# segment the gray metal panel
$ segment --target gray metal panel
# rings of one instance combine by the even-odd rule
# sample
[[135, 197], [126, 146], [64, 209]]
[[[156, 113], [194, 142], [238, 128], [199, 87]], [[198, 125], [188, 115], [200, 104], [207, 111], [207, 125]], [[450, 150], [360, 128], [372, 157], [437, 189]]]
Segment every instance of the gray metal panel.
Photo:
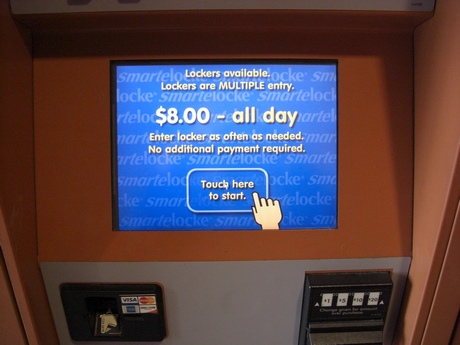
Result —
[[124, 2], [112, 0], [97, 0], [92, 1], [64, 0], [59, 1], [53, 0], [10, 0], [12, 12], [18, 14], [61, 13], [106, 12], [135, 11], [164, 10], [254, 10], [277, 9], [284, 10], [288, 9], [297, 10], [353, 10], [376, 11], [434, 11], [435, 0], [251, 0], [197, 0], [193, 1], [187, 0], [143, 0], [132, 2]]
[[298, 337], [305, 271], [379, 269], [393, 269], [394, 288], [384, 335], [385, 344], [390, 344], [392, 339], [411, 259], [407, 257], [388, 258], [323, 260], [259, 261], [215, 262], [147, 262], [143, 263], [87, 262], [41, 262], [41, 268], [61, 345], [73, 344], [69, 336], [59, 292], [59, 284], [67, 282], [156, 282], [164, 285], [168, 336], [161, 344], [168, 345], [203, 345], [208, 344], [231, 345], [297, 345]]

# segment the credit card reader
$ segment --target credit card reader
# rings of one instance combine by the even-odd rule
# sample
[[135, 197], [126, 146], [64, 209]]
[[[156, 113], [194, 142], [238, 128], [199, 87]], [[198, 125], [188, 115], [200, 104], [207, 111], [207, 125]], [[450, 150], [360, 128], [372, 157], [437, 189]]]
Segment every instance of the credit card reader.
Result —
[[65, 283], [60, 286], [61, 297], [70, 336], [73, 341], [92, 342], [160, 342], [166, 337], [166, 326], [162, 286], [157, 284], [119, 284]]

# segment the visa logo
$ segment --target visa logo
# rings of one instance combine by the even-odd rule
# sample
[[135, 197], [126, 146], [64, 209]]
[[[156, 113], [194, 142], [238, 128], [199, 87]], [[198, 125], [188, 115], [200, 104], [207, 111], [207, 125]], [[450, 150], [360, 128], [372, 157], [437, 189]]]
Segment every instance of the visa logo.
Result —
[[121, 300], [123, 304], [132, 303], [138, 303], [138, 297], [134, 296], [123, 296], [122, 295]]

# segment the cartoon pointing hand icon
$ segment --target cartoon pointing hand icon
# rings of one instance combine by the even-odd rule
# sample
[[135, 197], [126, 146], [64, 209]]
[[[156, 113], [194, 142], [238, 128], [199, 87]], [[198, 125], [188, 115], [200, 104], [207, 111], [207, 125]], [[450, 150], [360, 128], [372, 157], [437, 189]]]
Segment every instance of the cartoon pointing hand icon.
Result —
[[279, 224], [283, 218], [282, 213], [280, 205], [279, 200], [275, 200], [268, 198], [260, 198], [258, 192], [253, 192], [252, 194], [254, 205], [252, 209], [255, 221], [262, 227], [262, 230], [275, 230], [279, 229]]

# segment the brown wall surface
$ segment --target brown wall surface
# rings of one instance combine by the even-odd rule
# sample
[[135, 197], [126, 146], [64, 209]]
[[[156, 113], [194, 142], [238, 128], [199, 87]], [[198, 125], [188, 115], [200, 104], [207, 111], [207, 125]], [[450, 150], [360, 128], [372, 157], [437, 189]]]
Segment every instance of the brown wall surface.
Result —
[[[410, 31], [327, 31], [276, 29], [271, 26], [254, 29], [209, 31], [203, 27], [190, 30], [105, 32], [45, 33], [36, 38], [34, 50], [34, 69], [37, 196], [37, 216], [39, 240], [39, 256], [41, 261], [171, 261], [258, 260], [411, 256], [412, 198], [412, 111], [412, 35]], [[247, 57], [270, 58], [338, 58], [339, 71], [339, 230], [261, 232], [229, 231], [181, 233], [165, 232], [112, 232], [111, 195], [109, 65], [110, 59], [227, 58]], [[151, 244], [150, 250], [139, 250], [147, 243]]]
[[[440, 328], [431, 329], [427, 321], [450, 237], [452, 233], [457, 204], [460, 197], [460, 170], [458, 165], [460, 132], [460, 44], [460, 3], [456, 0], [438, 0], [434, 17], [416, 29], [415, 42], [415, 154], [413, 259], [410, 271], [403, 316], [399, 323], [399, 344], [434, 344], [424, 337], [425, 327], [432, 334], [444, 330], [443, 334], [445, 338], [445, 330], [449, 323], [452, 330], [459, 307], [456, 296], [458, 289], [445, 297], [447, 302], [441, 314], [432, 316], [433, 320], [440, 317], [445, 324]], [[457, 251], [456, 264], [458, 278], [458, 261], [459, 257]], [[444, 343], [438, 338], [439, 344]]]
[[30, 344], [56, 344], [57, 340], [37, 259], [37, 238], [35, 212], [33, 120], [33, 107], [31, 35], [25, 28], [13, 22], [10, 14], [8, 1], [0, 1], [0, 159], [0, 243], [26, 333]]
[[0, 304], [2, 307], [2, 311], [0, 314], [0, 344], [9, 344], [26, 345], [27, 342], [23, 325], [19, 313], [11, 284], [4, 259], [3, 254], [0, 249]]

